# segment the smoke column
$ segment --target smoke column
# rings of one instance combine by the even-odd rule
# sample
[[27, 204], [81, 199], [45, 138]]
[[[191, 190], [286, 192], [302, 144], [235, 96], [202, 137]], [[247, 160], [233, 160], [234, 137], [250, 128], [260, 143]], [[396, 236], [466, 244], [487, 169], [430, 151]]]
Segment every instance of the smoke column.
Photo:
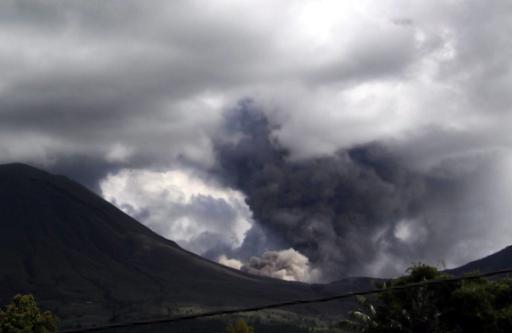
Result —
[[[491, 209], [486, 201], [473, 194], [474, 179], [482, 178], [485, 170], [480, 163], [460, 174], [450, 163], [427, 172], [414, 170], [385, 144], [373, 143], [340, 151], [332, 155], [292, 161], [286, 148], [279, 144], [273, 133], [280, 127], [270, 123], [265, 114], [257, 109], [251, 101], [244, 101], [226, 115], [225, 130], [230, 139], [218, 140], [216, 147], [218, 165], [215, 171], [225, 184], [245, 193], [256, 223], [237, 252], [227, 254], [246, 261], [251, 256], [261, 256], [266, 250], [281, 250], [291, 248], [306, 256], [313, 269], [321, 271], [321, 281], [327, 281], [350, 275], [372, 275], [389, 276], [401, 273], [411, 262], [420, 261], [441, 265], [463, 263], [466, 243], [482, 236], [483, 217], [470, 216], [467, 205], [476, 202], [482, 205], [482, 214]], [[268, 254], [265, 258], [253, 258], [253, 263], [271, 258]]]

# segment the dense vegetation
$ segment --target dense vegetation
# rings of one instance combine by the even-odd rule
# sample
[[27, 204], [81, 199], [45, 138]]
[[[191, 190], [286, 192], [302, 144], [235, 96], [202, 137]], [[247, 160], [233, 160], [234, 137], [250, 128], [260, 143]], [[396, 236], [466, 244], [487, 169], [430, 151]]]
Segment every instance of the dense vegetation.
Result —
[[382, 286], [386, 291], [373, 299], [359, 298], [359, 308], [349, 313], [349, 319], [342, 322], [342, 327], [350, 332], [379, 333], [422, 333], [497, 332], [512, 332], [512, 279], [492, 280], [480, 278], [468, 280], [442, 283], [400, 290], [389, 290], [393, 287], [425, 281], [442, 280], [450, 277], [434, 268], [424, 265], [418, 265], [410, 268], [409, 274]]
[[[460, 333], [464, 332], [499, 333], [512, 332], [512, 278], [493, 280], [478, 278], [418, 286], [412, 288], [396, 289], [392, 288], [427, 281], [441, 281], [451, 277], [428, 265], [418, 265], [409, 269], [408, 274], [381, 285], [383, 292], [372, 298], [358, 297], [359, 306], [349, 313], [349, 319], [343, 321], [339, 327], [324, 328], [310, 327], [309, 332], [331, 331], [336, 332], [389, 333]], [[0, 333], [49, 333], [57, 331], [57, 320], [49, 311], [42, 313], [32, 295], [16, 295], [11, 303], [0, 309]], [[228, 324], [224, 331], [230, 333], [252, 333], [259, 330], [258, 324], [251, 328], [242, 318]], [[283, 327], [280, 332], [294, 331], [291, 326]], [[213, 329], [209, 322], [203, 323]], [[264, 328], [266, 332], [271, 325]], [[179, 332], [183, 331], [175, 327]]]
[[48, 311], [42, 312], [39, 308], [33, 296], [31, 295], [17, 295], [13, 298], [12, 302], [0, 310], [0, 333], [45, 333], [56, 332], [57, 328], [57, 319]]

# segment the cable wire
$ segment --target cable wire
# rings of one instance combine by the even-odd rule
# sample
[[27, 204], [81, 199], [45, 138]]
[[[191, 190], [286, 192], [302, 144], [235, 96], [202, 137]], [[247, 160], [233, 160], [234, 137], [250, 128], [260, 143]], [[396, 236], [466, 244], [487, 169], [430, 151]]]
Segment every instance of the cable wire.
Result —
[[171, 323], [225, 315], [237, 314], [278, 308], [296, 305], [300, 305], [316, 303], [320, 303], [349, 298], [357, 296], [361, 296], [381, 293], [389, 291], [407, 289], [440, 284], [456, 282], [466, 280], [471, 280], [507, 274], [512, 274], [512, 268], [480, 274], [475, 274], [459, 277], [454, 277], [408, 284], [398, 286], [394, 286], [383, 289], [374, 289], [348, 293], [318, 298], [294, 300], [258, 306], [214, 311], [176, 317], [137, 321], [111, 324], [107, 325], [75, 329], [61, 330], [60, 333], [73, 333], [92, 332], [106, 330], [167, 323]]

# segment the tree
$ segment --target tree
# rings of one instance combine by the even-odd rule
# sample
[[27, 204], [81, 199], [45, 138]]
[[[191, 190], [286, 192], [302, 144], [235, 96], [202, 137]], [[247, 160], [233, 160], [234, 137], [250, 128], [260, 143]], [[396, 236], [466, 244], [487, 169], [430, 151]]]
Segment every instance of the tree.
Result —
[[351, 332], [367, 332], [372, 329], [376, 328], [378, 324], [376, 321], [376, 312], [375, 307], [371, 304], [369, 300], [362, 296], [357, 296], [357, 300], [361, 308], [351, 311], [348, 316], [350, 318], [341, 322], [341, 328]]
[[384, 292], [373, 299], [375, 306], [366, 298], [359, 298], [359, 307], [349, 313], [349, 319], [342, 322], [341, 326], [345, 329], [352, 332], [375, 333], [420, 333], [507, 332], [512, 332], [512, 280], [508, 279], [493, 281], [481, 278], [461, 281], [455, 281], [392, 291], [390, 287], [397, 287], [413, 283], [445, 279], [450, 277], [434, 268], [426, 265], [415, 265], [408, 270], [409, 274], [382, 285]]
[[58, 327], [56, 317], [51, 313], [49, 311], [41, 312], [33, 296], [31, 295], [16, 295], [13, 299], [11, 303], [7, 305], [4, 309], [0, 309], [0, 333], [45, 333], [56, 332]]
[[226, 328], [226, 332], [229, 333], [253, 333], [254, 329], [247, 324], [243, 319], [238, 319], [238, 320], [229, 324]]

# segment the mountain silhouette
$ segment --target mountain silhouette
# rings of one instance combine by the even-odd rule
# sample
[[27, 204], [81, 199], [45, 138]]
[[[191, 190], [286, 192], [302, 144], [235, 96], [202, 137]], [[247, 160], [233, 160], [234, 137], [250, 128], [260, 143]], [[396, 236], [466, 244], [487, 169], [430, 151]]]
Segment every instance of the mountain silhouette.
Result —
[[[348, 280], [344, 283], [328, 286], [295, 283], [255, 276], [214, 263], [182, 249], [175, 243], [155, 233], [84, 187], [63, 176], [57, 176], [23, 164], [0, 164], [0, 303], [4, 304], [16, 293], [33, 293], [44, 307], [52, 309], [63, 321], [64, 326], [109, 322], [169, 315], [178, 308], [188, 307], [215, 308], [264, 304], [293, 299], [315, 297], [343, 290], [363, 288], [370, 285], [369, 280]], [[311, 307], [307, 310], [318, 313], [338, 305], [332, 304]]]
[[450, 273], [456, 275], [461, 275], [467, 273], [487, 273], [496, 271], [512, 269], [512, 246], [509, 246], [495, 253], [485, 257], [468, 263], [455, 269], [449, 270]]
[[[253, 306], [297, 299], [312, 298], [371, 288], [377, 279], [363, 278], [348, 278], [325, 285], [290, 282], [257, 276], [222, 266], [182, 249], [176, 243], [157, 234], [83, 186], [63, 176], [54, 175], [24, 164], [0, 164], [0, 304], [5, 304], [17, 293], [33, 293], [43, 308], [52, 309], [62, 320], [63, 327], [108, 323], [169, 316], [178, 313], [245, 306]], [[512, 246], [491, 255], [447, 272], [457, 275], [477, 271], [486, 272], [512, 268]], [[330, 313], [344, 314], [354, 303], [340, 301], [291, 308], [286, 310], [315, 315]]]

